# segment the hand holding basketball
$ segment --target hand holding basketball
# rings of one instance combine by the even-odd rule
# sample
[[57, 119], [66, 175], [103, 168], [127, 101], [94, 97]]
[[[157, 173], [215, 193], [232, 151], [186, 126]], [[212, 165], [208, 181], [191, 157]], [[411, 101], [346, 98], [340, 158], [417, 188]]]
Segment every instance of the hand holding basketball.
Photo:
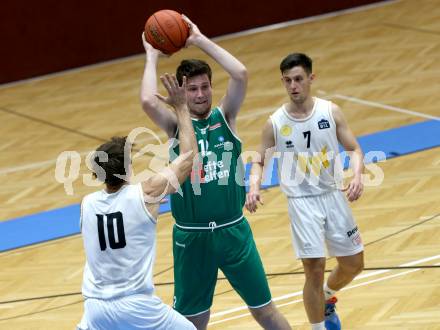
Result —
[[160, 10], [149, 17], [145, 25], [145, 38], [148, 43], [165, 54], [170, 55], [184, 47], [189, 34], [189, 27], [182, 17], [182, 15], [172, 10]]
[[187, 16], [182, 14], [182, 17], [183, 19], [189, 27], [189, 35], [186, 41], [185, 47], [192, 45], [195, 44], [196, 39], [201, 36], [202, 36], [202, 34], [199, 29]]
[[161, 55], [164, 56], [166, 55], [161, 52], [161, 51], [155, 48], [149, 43], [146, 40], [145, 36], [145, 32], [143, 32], [142, 35], [142, 40], [144, 48], [147, 54], [154, 54], [157, 56]]

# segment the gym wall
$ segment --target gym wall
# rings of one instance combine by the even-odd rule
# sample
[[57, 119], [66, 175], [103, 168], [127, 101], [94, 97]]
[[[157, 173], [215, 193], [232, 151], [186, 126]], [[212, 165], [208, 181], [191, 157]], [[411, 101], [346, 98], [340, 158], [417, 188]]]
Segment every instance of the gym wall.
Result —
[[160, 9], [172, 9], [184, 13], [194, 21], [207, 36], [212, 37], [267, 25], [320, 14], [380, 1], [375, 0], [275, 0], [264, 2], [245, 0], [217, 0], [203, 1], [163, 0], [159, 1], [143, 0], [70, 0], [65, 1], [49, 0], [30, 1], [26, 0], [5, 0], [1, 2], [0, 15], [0, 84], [37, 76], [135, 54], [143, 52], [140, 36], [148, 16]]

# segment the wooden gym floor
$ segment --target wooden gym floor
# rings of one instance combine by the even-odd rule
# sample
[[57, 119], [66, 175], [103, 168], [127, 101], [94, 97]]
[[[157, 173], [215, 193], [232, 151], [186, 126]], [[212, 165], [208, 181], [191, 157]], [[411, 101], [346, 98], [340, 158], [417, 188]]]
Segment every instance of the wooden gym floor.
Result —
[[[287, 99], [279, 79], [278, 64], [284, 56], [293, 51], [305, 52], [314, 59], [317, 80], [313, 87], [316, 95], [331, 99], [340, 105], [356, 135], [370, 134], [439, 116], [440, 36], [440, 0], [402, 0], [369, 9], [254, 33], [221, 38], [218, 42], [235, 55], [248, 67], [250, 78], [247, 97], [239, 116], [238, 129], [246, 150], [254, 150], [259, 142], [261, 129], [268, 115]], [[97, 188], [84, 186], [80, 179], [73, 183], [74, 194], [68, 195], [54, 177], [55, 160], [62, 151], [75, 150], [83, 156], [112, 135], [127, 135], [134, 127], [145, 126], [157, 132], [165, 143], [165, 137], [142, 113], [139, 102], [139, 89], [144, 63], [144, 55], [7, 86], [0, 86], [0, 118], [3, 138], [0, 144], [0, 176], [2, 181], [0, 219], [4, 220], [79, 203], [82, 197]], [[379, 163], [385, 177], [380, 185], [366, 188], [363, 198], [351, 205], [365, 242], [367, 270], [339, 295], [338, 311], [345, 329], [440, 329], [440, 151], [438, 147]], [[84, 255], [80, 235], [70, 237], [6, 252], [0, 254], [0, 329], [73, 329], [83, 310], [80, 292]], [[285, 199], [277, 187], [264, 191], [265, 204], [256, 215], [248, 215], [268, 276], [273, 296], [280, 309], [295, 329], [309, 329], [301, 298], [303, 280], [302, 267], [292, 251]], [[210, 329], [258, 329], [243, 303], [225, 280], [219, 280], [213, 305]], [[161, 216], [158, 227], [158, 248], [155, 268], [157, 293], [166, 303], [171, 303], [173, 294], [171, 240], [172, 218], [167, 214]], [[172, 72], [181, 59], [189, 57], [208, 58], [196, 49], [190, 48], [160, 62], [159, 72]], [[219, 100], [228, 78], [217, 65], [213, 65], [215, 102]], [[335, 260], [329, 259], [327, 268], [332, 269]], [[90, 173], [82, 164], [81, 174]]]

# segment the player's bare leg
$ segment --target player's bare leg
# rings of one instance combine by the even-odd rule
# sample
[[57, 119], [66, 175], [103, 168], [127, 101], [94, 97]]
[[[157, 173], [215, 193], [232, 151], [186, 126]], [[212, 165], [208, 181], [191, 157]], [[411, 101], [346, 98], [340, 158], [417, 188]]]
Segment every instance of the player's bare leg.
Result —
[[351, 282], [354, 278], [356, 276], [361, 273], [364, 267], [364, 256], [363, 251], [359, 253], [351, 256], [337, 257], [338, 264], [333, 270], [330, 275], [327, 281], [327, 284], [330, 289], [337, 291], [341, 289]]
[[249, 308], [250, 311], [254, 318], [264, 329], [269, 330], [290, 330], [291, 328], [285, 317], [278, 310], [273, 302], [270, 303], [262, 307], [256, 308]]
[[188, 320], [192, 322], [197, 329], [198, 330], [206, 330], [209, 322], [210, 316], [210, 310], [196, 316], [187, 317]]
[[306, 259], [302, 259], [306, 278], [303, 291], [303, 298], [305, 308], [310, 324], [316, 324], [324, 321], [324, 306], [325, 305], [323, 288], [325, 265], [325, 258], [308, 258]]

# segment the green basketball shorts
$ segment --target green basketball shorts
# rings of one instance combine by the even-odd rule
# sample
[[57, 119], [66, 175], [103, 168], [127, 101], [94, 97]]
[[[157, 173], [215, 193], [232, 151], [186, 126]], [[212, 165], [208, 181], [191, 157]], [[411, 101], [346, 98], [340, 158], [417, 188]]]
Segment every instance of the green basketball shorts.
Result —
[[243, 218], [243, 220], [230, 226], [210, 230], [188, 231], [174, 226], [173, 233], [174, 274], [175, 284], [174, 309], [186, 316], [194, 316], [209, 310], [212, 304], [215, 287], [217, 280], [218, 269], [220, 268], [233, 287], [250, 308], [255, 308], [263, 306], [271, 301], [271, 296], [263, 266], [253, 238], [252, 232], [247, 220]]

